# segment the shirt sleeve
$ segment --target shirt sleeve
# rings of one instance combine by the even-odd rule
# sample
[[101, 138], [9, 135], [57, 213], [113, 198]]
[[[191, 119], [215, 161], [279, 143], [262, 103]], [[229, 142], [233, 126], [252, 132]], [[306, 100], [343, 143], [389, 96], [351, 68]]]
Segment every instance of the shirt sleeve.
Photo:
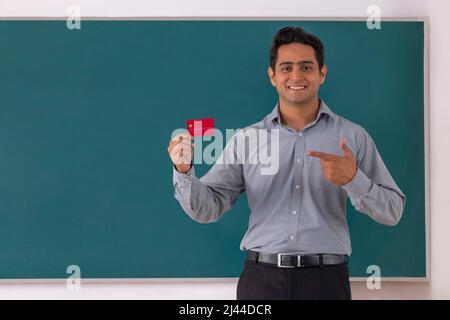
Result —
[[173, 180], [175, 191], [175, 197], [179, 202], [184, 211], [194, 220], [201, 223], [210, 223], [219, 220], [226, 211], [230, 210], [241, 193], [245, 191], [245, 184], [243, 174], [242, 164], [237, 163], [236, 158], [235, 135], [226, 146], [223, 152], [219, 157], [216, 162], [206, 174], [199, 179], [195, 175], [195, 170], [193, 166], [186, 174], [178, 172], [174, 167], [173, 172]]
[[368, 133], [363, 128], [356, 140], [357, 148], [357, 161], [358, 167], [357, 172], [352, 181], [343, 186], [356, 210], [366, 214], [376, 221], [383, 224], [393, 226], [398, 223], [402, 215], [406, 200], [406, 196], [402, 192], [396, 184], [386, 167], [378, 151], [374, 142]]

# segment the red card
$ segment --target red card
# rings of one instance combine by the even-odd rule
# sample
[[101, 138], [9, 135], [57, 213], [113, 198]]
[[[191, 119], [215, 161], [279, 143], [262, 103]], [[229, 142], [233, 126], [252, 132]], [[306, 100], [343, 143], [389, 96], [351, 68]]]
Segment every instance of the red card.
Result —
[[192, 136], [210, 136], [214, 135], [214, 119], [212, 118], [205, 118], [201, 119], [186, 120], [186, 125], [187, 129], [191, 135]]

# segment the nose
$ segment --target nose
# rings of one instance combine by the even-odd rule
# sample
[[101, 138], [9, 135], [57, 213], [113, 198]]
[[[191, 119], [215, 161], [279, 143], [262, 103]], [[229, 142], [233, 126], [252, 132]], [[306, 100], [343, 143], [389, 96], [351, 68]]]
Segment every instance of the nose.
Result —
[[294, 68], [294, 70], [292, 72], [291, 76], [291, 80], [295, 81], [304, 79], [304, 76], [301, 70], [299, 69], [301, 68]]

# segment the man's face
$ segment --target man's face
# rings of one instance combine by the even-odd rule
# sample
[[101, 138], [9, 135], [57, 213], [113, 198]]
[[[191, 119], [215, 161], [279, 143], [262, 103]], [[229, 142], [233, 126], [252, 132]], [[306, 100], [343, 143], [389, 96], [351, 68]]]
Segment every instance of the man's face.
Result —
[[274, 71], [270, 66], [268, 72], [272, 85], [276, 87], [279, 95], [280, 101], [292, 105], [301, 105], [316, 100], [318, 96], [318, 92], [320, 85], [324, 83], [327, 69], [325, 64], [320, 71], [313, 47], [297, 43], [290, 43], [292, 44], [283, 45], [278, 48], [278, 55]]

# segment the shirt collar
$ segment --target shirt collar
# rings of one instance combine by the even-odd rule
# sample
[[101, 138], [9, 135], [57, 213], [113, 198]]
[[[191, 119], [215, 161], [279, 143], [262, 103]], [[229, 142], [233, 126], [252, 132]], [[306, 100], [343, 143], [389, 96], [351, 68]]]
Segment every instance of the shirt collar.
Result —
[[[323, 100], [320, 100], [319, 110], [317, 116], [315, 120], [316, 123], [324, 113], [334, 119], [337, 117], [336, 116], [326, 104]], [[268, 120], [271, 121], [276, 120], [280, 125], [281, 123], [281, 119], [279, 109], [279, 102], [278, 102], [273, 110], [268, 116]]]

